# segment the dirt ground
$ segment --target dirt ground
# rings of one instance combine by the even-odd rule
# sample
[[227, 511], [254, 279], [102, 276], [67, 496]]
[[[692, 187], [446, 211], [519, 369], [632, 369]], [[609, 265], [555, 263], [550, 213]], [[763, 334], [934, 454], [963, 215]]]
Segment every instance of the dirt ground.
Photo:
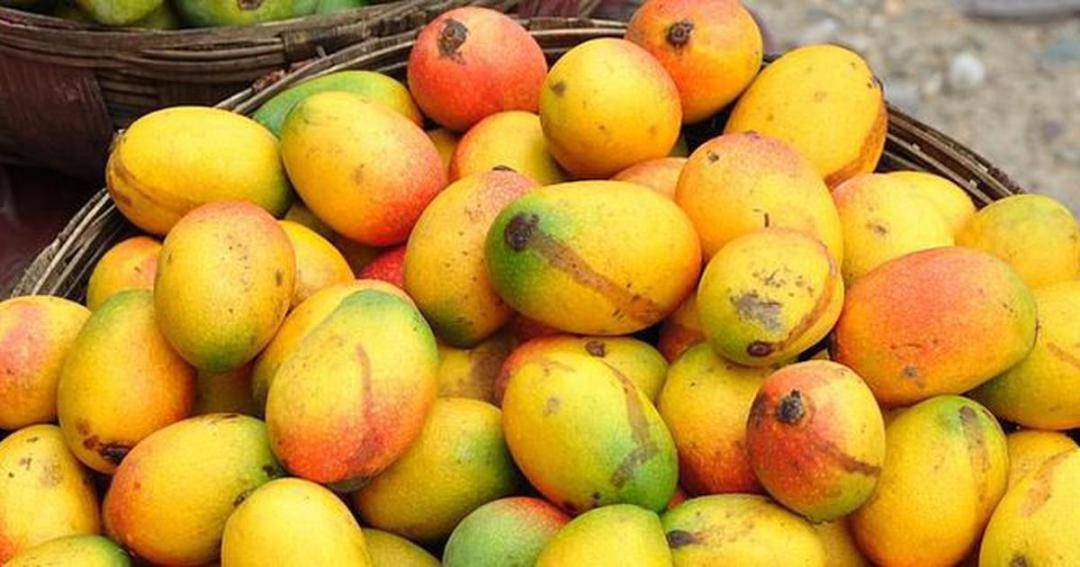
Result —
[[989, 158], [1029, 191], [1045, 192], [1065, 201], [1080, 215], [1080, 15], [1029, 20], [969, 17], [958, 8], [960, 0], [744, 0], [764, 22], [771, 46], [777, 51], [808, 43], [833, 42], [847, 45], [862, 53], [885, 84], [888, 99]]

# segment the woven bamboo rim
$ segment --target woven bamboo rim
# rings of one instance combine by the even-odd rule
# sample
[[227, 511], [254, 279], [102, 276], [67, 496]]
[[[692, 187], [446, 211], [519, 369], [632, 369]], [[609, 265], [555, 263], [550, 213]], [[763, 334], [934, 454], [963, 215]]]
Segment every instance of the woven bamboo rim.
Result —
[[[12, 295], [47, 294], [82, 300], [87, 280], [97, 260], [111, 245], [137, 232], [114, 206], [106, 191], [102, 190], [92, 198], [50, 245], [41, 252], [15, 287]], [[985, 159], [942, 133], [889, 106], [889, 126], [885, 151], [878, 170], [914, 169], [931, 172], [948, 178], [966, 190], [980, 207], [997, 200], [1023, 191], [1001, 171]], [[262, 90], [247, 89], [220, 103], [219, 107], [248, 115], [273, 95], [302, 81], [344, 69], [368, 69], [402, 77], [416, 32], [409, 32], [393, 37], [375, 40], [352, 46], [307, 64]], [[625, 29], [623, 23], [569, 18], [536, 18], [522, 21], [552, 60], [575, 45], [598, 37], [621, 37]], [[717, 124], [706, 123], [687, 130], [688, 138], [704, 139], [719, 134]]]

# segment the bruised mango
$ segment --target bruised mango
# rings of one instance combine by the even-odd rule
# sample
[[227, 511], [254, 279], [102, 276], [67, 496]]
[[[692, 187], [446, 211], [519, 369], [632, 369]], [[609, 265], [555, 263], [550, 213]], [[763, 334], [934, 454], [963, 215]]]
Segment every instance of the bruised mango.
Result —
[[691, 155], [679, 179], [674, 199], [691, 219], [701, 237], [703, 250], [706, 256], [712, 256], [731, 240], [762, 228], [776, 227], [801, 231], [825, 244], [838, 263], [844, 256], [844, 242], [836, 207], [828, 189], [810, 163], [789, 145], [777, 139], [750, 133], [721, 135], [705, 143]]
[[139, 118], [117, 138], [111, 150], [106, 170], [106, 180], [109, 192], [120, 211], [138, 227], [152, 234], [164, 235], [189, 211], [205, 203], [226, 200], [244, 200], [256, 204], [275, 216], [283, 215], [292, 201], [292, 191], [281, 164], [277, 141], [271, 133], [254, 121], [238, 114], [214, 108], [181, 106], [156, 111]]
[[354, 276], [351, 268], [345, 258], [331, 243], [314, 231], [300, 224], [289, 221], [279, 221], [293, 248], [296, 260], [294, 292], [291, 301], [291, 306], [295, 307], [318, 291], [331, 285], [352, 281]]
[[700, 246], [689, 218], [671, 201], [649, 189], [632, 183], [609, 181], [588, 181], [554, 185], [534, 190], [512, 202], [499, 214], [488, 233], [485, 253], [492, 284], [501, 297], [519, 313], [567, 332], [595, 335], [629, 334], [655, 324], [672, 312], [693, 288], [700, 268]]
[[108, 250], [96, 264], [87, 285], [87, 307], [92, 310], [98, 307], [114, 294], [129, 289], [152, 289], [157, 267], [158, 257], [161, 247], [160, 241], [146, 236], [135, 236], [120, 242]]
[[80, 460], [98, 472], [112, 473], [128, 452], [141, 440], [152, 433], [191, 414], [195, 396], [195, 371], [174, 351], [160, 331], [151, 293], [142, 289], [117, 293], [94, 312], [78, 336], [65, 363], [58, 387], [57, 406], [59, 421], [68, 445]]
[[567, 179], [558, 164], [548, 152], [539, 117], [534, 113], [522, 111], [508, 111], [489, 115], [467, 131], [457, 143], [450, 166], [449, 175], [452, 180], [460, 179], [475, 173], [497, 169], [509, 169], [522, 174], [541, 185], [548, 185], [562, 182]]
[[219, 413], [190, 418], [171, 425], [152, 434], [136, 446], [117, 470], [105, 498], [103, 512], [106, 529], [115, 540], [141, 558], [156, 564], [185, 565], [201, 565], [217, 559], [226, 521], [235, 508], [256, 488], [283, 474], [270, 449], [265, 423], [252, 417]]
[[248, 364], [233, 370], [220, 373], [199, 371], [196, 383], [196, 393], [193, 411], [193, 415], [200, 415], [212, 413], [236, 413], [254, 416], [261, 415], [261, 407], [256, 404], [252, 394], [252, 365]]
[[438, 128], [425, 131], [435, 146], [444, 165], [448, 178], [450, 174], [450, 168], [453, 155], [460, 137], [455, 133], [444, 128]]
[[679, 177], [682, 170], [687, 161], [685, 157], [665, 157], [645, 161], [626, 168], [614, 175], [611, 180], [636, 183], [650, 188], [669, 198], [674, 198]]
[[366, 546], [370, 557], [372, 567], [439, 567], [442, 563], [427, 551], [406, 539], [391, 533], [370, 528], [362, 528]]
[[541, 499], [529, 497], [511, 497], [497, 500], [479, 507], [463, 519], [454, 530], [446, 544], [443, 556], [443, 564], [447, 567], [496, 567], [500, 565], [534, 565], [542, 549], [571, 518], [551, 504]]
[[887, 114], [881, 86], [863, 59], [856, 53], [835, 45], [811, 45], [792, 50], [768, 65], [751, 84], [736, 104], [725, 127], [725, 133], [753, 131], [788, 142], [811, 162], [831, 188], [859, 173], [873, 172], [883, 151], [887, 126]]
[[307, 206], [322, 220], [340, 234], [359, 243], [375, 246], [386, 246], [403, 242], [424, 208], [446, 183], [446, 175], [435, 146], [419, 126], [381, 104], [370, 102], [355, 94], [342, 92], [327, 92], [313, 95], [299, 102], [286, 118], [281, 134], [281, 156], [291, 181]]
[[266, 399], [266, 419], [274, 451], [286, 468], [295, 475], [343, 490], [355, 489], [393, 463], [421, 433], [425, 418], [436, 396], [437, 349], [430, 329], [413, 305], [395, 294], [366, 290], [349, 295], [299, 343], [275, 374]]
[[958, 247], [947, 247], [918, 252], [890, 261], [858, 280], [848, 291], [843, 313], [835, 328], [831, 350], [833, 360], [851, 368], [865, 380], [881, 404], [888, 406], [905, 405], [940, 394], [966, 392], [1021, 361], [1033, 347], [1036, 331], [1036, 303], [1027, 287], [1007, 264], [988, 254]]
[[657, 347], [669, 362], [673, 362], [690, 347], [705, 340], [697, 307], [696, 291], [689, 295], [679, 307], [663, 323], [660, 329]]
[[952, 566], [965, 557], [974, 544], [1006, 488], [1008, 461], [1005, 437], [995, 418], [976, 402], [957, 396], [937, 396], [904, 410], [890, 420], [886, 427], [887, 452], [879, 481], [872, 497], [850, 517], [851, 527], [861, 550], [876, 564], [915, 567]]
[[517, 492], [524, 484], [508, 452], [501, 428], [501, 411], [482, 401], [462, 398], [439, 398], [433, 405], [421, 434], [391, 466], [354, 494], [353, 500], [365, 524], [402, 535], [414, 541], [431, 543], [445, 540], [461, 520], [479, 506]]
[[5, 567], [37, 567], [71, 565], [77, 565], [81, 567], [130, 567], [131, 563], [130, 557], [122, 549], [109, 539], [96, 535], [73, 535], [50, 540], [20, 553], [9, 561], [4, 563]]
[[99, 533], [101, 526], [97, 500], [88, 470], [71, 454], [65, 445], [60, 429], [53, 425], [34, 425], [19, 430], [0, 441], [0, 563], [7, 565], [9, 559], [47, 541], [70, 535]]
[[566, 524], [543, 548], [535, 563], [536, 567], [558, 567], [572, 565], [587, 565], [597, 567], [666, 567], [672, 565], [671, 553], [664, 539], [664, 532], [656, 513], [628, 504], [617, 504], [596, 509], [585, 513]]
[[741, 366], [719, 357], [708, 344], [700, 344], [687, 349], [671, 366], [658, 403], [658, 409], [672, 435], [678, 451], [680, 484], [691, 496], [735, 492], [762, 492], [761, 488], [751, 466], [746, 447], [746, 422], [755, 396], [763, 381], [774, 369], [770, 367], [756, 368]]
[[823, 544], [827, 559], [824, 567], [872, 567], [870, 563], [858, 548], [846, 518], [842, 518], [835, 521], [816, 523], [813, 526]]
[[723, 494], [690, 499], [664, 514], [662, 520], [668, 544], [671, 549], [675, 567], [703, 565], [772, 565], [822, 567], [826, 566], [826, 557], [822, 543], [809, 523], [762, 496], [741, 494]]
[[809, 361], [785, 367], [766, 378], [753, 403], [747, 425], [746, 442], [753, 470], [770, 495], [787, 507], [815, 521], [830, 521], [844, 516], [853, 511], [869, 498], [877, 482], [885, 456], [885, 438], [883, 418], [871, 391], [857, 375], [844, 366], [828, 361]]
[[1024, 429], [1008, 434], [1006, 438], [1009, 462], [1008, 486], [1009, 490], [1028, 474], [1039, 469], [1047, 461], [1061, 453], [1077, 449], [1077, 443], [1064, 433], [1049, 431]]
[[546, 498], [572, 514], [615, 503], [632, 503], [651, 510], [662, 510], [674, 492], [677, 479], [677, 457], [674, 444], [659, 414], [649, 401], [625, 375], [601, 359], [585, 354], [567, 353], [526, 362], [511, 373], [503, 401], [503, 426], [507, 442], [515, 461], [529, 480]]
[[438, 377], [440, 397], [461, 397], [496, 403], [495, 388], [503, 363], [513, 350], [515, 341], [506, 333], [498, 333], [470, 349], [460, 349], [439, 344], [439, 364]]
[[361, 279], [372, 279], [387, 282], [399, 288], [404, 289], [404, 263], [407, 246], [402, 245], [384, 251], [378, 254], [373, 260], [356, 274]]
[[510, 319], [512, 312], [490, 285], [485, 261], [484, 244], [489, 228], [503, 207], [536, 186], [533, 181], [517, 173], [501, 171], [488, 171], [469, 176], [452, 184], [439, 194], [422, 214], [409, 238], [404, 264], [405, 289], [426, 317], [439, 337], [453, 346], [472, 347], [499, 329]]
[[728, 359], [744, 365], [763, 366], [791, 359], [823, 339], [838, 318], [844, 302], [844, 288], [837, 263], [823, 243], [800, 232], [777, 228], [767, 228], [735, 238], [713, 256], [703, 274], [697, 294], [697, 303], [704, 334], [717, 352]]
[[964, 228], [976, 211], [974, 204], [970, 196], [959, 186], [945, 177], [922, 171], [896, 171], [885, 174], [889, 177], [902, 183], [906, 191], [919, 196], [930, 202], [944, 219], [950, 231], [954, 237]]
[[64, 361], [90, 314], [86, 308], [69, 300], [46, 296], [15, 297], [0, 303], [0, 430], [14, 430], [36, 423], [52, 422], [56, 415], [57, 389]]

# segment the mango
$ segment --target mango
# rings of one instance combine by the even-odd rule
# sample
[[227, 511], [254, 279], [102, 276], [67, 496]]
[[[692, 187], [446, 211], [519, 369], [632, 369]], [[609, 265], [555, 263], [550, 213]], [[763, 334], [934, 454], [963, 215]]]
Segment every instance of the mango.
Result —
[[858, 280], [848, 291], [843, 313], [836, 325], [831, 346], [832, 359], [854, 370], [867, 383], [880, 403], [886, 406], [907, 405], [940, 394], [967, 392], [1024, 359], [1036, 341], [1036, 303], [1030, 291], [1008, 265], [989, 254], [957, 247], [947, 247], [918, 252], [890, 261]]
[[703, 252], [710, 258], [733, 239], [760, 229], [774, 227], [801, 231], [825, 244], [837, 263], [844, 258], [844, 240], [837, 210], [829, 191], [812, 165], [786, 142], [752, 133], [730, 134], [712, 139], [696, 149], [683, 169], [675, 194], [676, 203], [689, 215], [701, 237]]
[[196, 387], [195, 372], [171, 347], [160, 331], [151, 293], [142, 289], [115, 294], [91, 316], [78, 336], [66, 360], [59, 382], [57, 397], [57, 414], [65, 439], [75, 456], [95, 471], [110, 474], [138, 442], [155, 431], [189, 416], [193, 408]]
[[101, 24], [111, 26], [124, 26], [131, 25], [145, 18], [162, 6], [164, 0], [142, 0], [128, 1], [108, 0], [77, 0], [77, 5], [95, 21]]
[[825, 567], [826, 557], [822, 543], [809, 522], [789, 512], [762, 496], [742, 494], [725, 494], [693, 498], [665, 513], [662, 522], [675, 567], [702, 565], [772, 565]]
[[424, 420], [436, 397], [437, 350], [432, 332], [413, 305], [395, 294], [366, 290], [349, 295], [301, 341], [276, 372], [266, 400], [266, 418], [273, 451], [292, 474], [344, 491], [355, 490], [403, 455], [410, 444], [420, 436]]
[[283, 474], [270, 449], [265, 423], [252, 417], [219, 413], [190, 418], [171, 425], [152, 434], [136, 446], [116, 471], [103, 503], [103, 514], [106, 528], [111, 537], [139, 557], [156, 564], [201, 565], [217, 559], [227, 519], [244, 498], [261, 485]]
[[57, 388], [60, 378], [64, 360], [73, 346], [80, 331], [90, 315], [89, 311], [77, 303], [61, 298], [45, 296], [14, 297], [0, 303], [0, 429], [13, 430], [33, 424], [53, 421], [56, 415]]
[[685, 123], [699, 122], [715, 114], [737, 98], [750, 84], [761, 68], [763, 56], [763, 37], [753, 17], [738, 0], [721, 0], [706, 2], [691, 0], [663, 1], [645, 1], [634, 14], [627, 29], [626, 38], [644, 48], [662, 64], [678, 87]]
[[283, 478], [269, 481], [256, 489], [240, 503], [228, 518], [222, 535], [221, 560], [223, 564], [235, 567], [256, 567], [272, 565], [346, 565], [359, 567], [372, 565], [361, 530], [348, 508], [334, 493], [312, 482], [294, 478]]
[[524, 484], [509, 454], [501, 429], [501, 412], [491, 404], [466, 398], [439, 398], [433, 405], [420, 435], [392, 465], [353, 495], [353, 501], [365, 524], [401, 535], [413, 541], [432, 543], [445, 540], [462, 519], [481, 505], [518, 492]]
[[109, 539], [96, 535], [73, 535], [50, 540], [20, 553], [5, 563], [5, 567], [34, 567], [72, 565], [83, 567], [130, 567], [131, 563], [130, 557], [122, 549]]
[[836, 187], [833, 194], [843, 230], [845, 253], [842, 270], [845, 281], [849, 285], [885, 262], [913, 252], [940, 247], [951, 246], [955, 243], [952, 232], [945, 219], [931, 201], [912, 191], [905, 191], [903, 182], [892, 176], [883, 174], [863, 174], [854, 177]]
[[290, 221], [304, 226], [315, 232], [327, 240], [336, 241], [337, 236], [329, 226], [315, 216], [313, 212], [299, 200], [295, 200], [284, 215], [284, 220]]
[[446, 171], [448, 179], [450, 175], [450, 168], [453, 156], [460, 138], [458, 134], [444, 128], [437, 128], [425, 131], [435, 146], [438, 152]]
[[1080, 281], [1070, 281], [1034, 289], [1033, 294], [1038, 315], [1037, 335], [1030, 353], [1018, 363], [970, 394], [989, 408], [998, 416], [1028, 427], [1061, 430], [1080, 427], [1080, 328]]
[[804, 362], [785, 367], [766, 378], [752, 405], [747, 423], [746, 445], [754, 472], [769, 494], [786, 507], [814, 521], [831, 521], [845, 516], [859, 507], [870, 497], [881, 473], [886, 451], [883, 418], [872, 393], [859, 376], [847, 368], [834, 362], [817, 360]]
[[289, 221], [279, 221], [293, 248], [296, 260], [294, 292], [290, 303], [291, 307], [295, 307], [318, 291], [331, 285], [353, 281], [354, 277], [351, 267], [343, 256], [331, 243], [314, 231], [300, 224]]
[[139, 289], [152, 290], [157, 268], [158, 257], [161, 247], [161, 242], [153, 238], [144, 236], [136, 236], [124, 240], [111, 247], [96, 264], [87, 284], [87, 307], [92, 310], [100, 306], [110, 297], [116, 293], [130, 289]]
[[540, 92], [539, 115], [549, 151], [567, 172], [576, 178], [608, 178], [619, 171], [642, 161], [668, 156], [679, 135], [682, 115], [677, 88], [663, 67], [647, 51], [628, 41], [612, 38], [598, 38], [580, 43], [565, 53], [547, 75]]
[[155, 111], [140, 118], [119, 135], [112, 146], [105, 174], [108, 190], [118, 208], [132, 223], [151, 234], [164, 235], [189, 211], [205, 203], [226, 200], [245, 200], [260, 206], [276, 217], [284, 214], [294, 197], [281, 162], [277, 141], [271, 133], [249, 118], [223, 110], [204, 107], [181, 106]]
[[536, 567], [558, 567], [572, 565], [587, 565], [597, 567], [664, 567], [672, 565], [672, 556], [664, 539], [664, 532], [656, 513], [628, 504], [617, 504], [596, 509], [585, 513], [566, 524], [543, 548], [535, 563]]
[[184, 359], [200, 369], [215, 372], [231, 370], [251, 361], [272, 338], [285, 317], [293, 296], [296, 277], [296, 255], [288, 235], [275, 220], [259, 208], [245, 202], [227, 201], [204, 205], [185, 216], [165, 239], [155, 282], [154, 303], [157, 320], [163, 334]]
[[281, 135], [283, 126], [289, 112], [301, 101], [315, 94], [332, 91], [353, 93], [368, 101], [381, 104], [394, 111], [419, 126], [423, 126], [423, 117], [405, 86], [398, 81], [382, 73], [364, 70], [347, 70], [327, 74], [304, 82], [285, 90], [266, 101], [250, 116], [256, 121], [263, 125], [277, 136]]
[[697, 304], [704, 334], [717, 353], [737, 363], [752, 366], [765, 366], [792, 359], [824, 338], [838, 318], [844, 302], [844, 288], [837, 261], [821, 242], [801, 232], [779, 228], [767, 228], [735, 238], [714, 255], [706, 267], [697, 292]]
[[850, 517], [850, 525], [860, 548], [874, 564], [894, 566], [936, 566], [954, 565], [966, 556], [974, 544], [1006, 488], [1008, 461], [1005, 437], [995, 418], [979, 404], [964, 397], [947, 395], [931, 398], [900, 412], [886, 424], [887, 453], [874, 495]]
[[365, 541], [372, 567], [437, 567], [441, 565], [440, 561], [422, 548], [404, 538], [384, 531], [368, 528], [361, 528]]
[[956, 237], [957, 244], [989, 252], [1009, 263], [1029, 286], [1036, 287], [1066, 281], [1080, 279], [1080, 223], [1063, 204], [1048, 196], [1030, 194], [1012, 196], [994, 202], [978, 212]]
[[626, 377], [649, 400], [655, 402], [663, 387], [668, 368], [667, 362], [657, 350], [646, 342], [630, 337], [581, 337], [566, 335], [555, 335], [534, 339], [517, 347], [502, 365], [495, 387], [495, 398], [501, 402], [510, 376], [524, 364], [564, 353], [585, 354], [601, 360]]
[[256, 404], [252, 394], [252, 365], [248, 364], [233, 370], [220, 373], [214, 373], [203, 371], [198, 372], [196, 383], [196, 393], [192, 415], [198, 415], [213, 413], [236, 413], [253, 416], [261, 416], [261, 407]]
[[927, 172], [917, 171], [894, 171], [886, 174], [890, 178], [902, 182], [906, 191], [922, 197], [930, 202], [944, 219], [950, 231], [954, 237], [963, 229], [975, 213], [976, 209], [970, 195], [955, 183], [944, 177]]
[[870, 563], [858, 548], [846, 517], [834, 521], [817, 523], [813, 526], [823, 545], [826, 555], [825, 567], [872, 567]]
[[530, 497], [511, 497], [497, 500], [479, 507], [463, 519], [454, 530], [446, 544], [444, 551], [443, 564], [447, 567], [496, 567], [502, 565], [534, 565], [544, 547], [571, 518], [551, 504], [541, 499]]
[[549, 500], [572, 515], [598, 507], [619, 503], [634, 504], [650, 510], [662, 510], [675, 490], [678, 471], [675, 445], [659, 414], [642, 392], [623, 374], [603, 360], [585, 354], [567, 353], [528, 361], [511, 373], [502, 404], [504, 434], [514, 460], [534, 487]]
[[70, 535], [97, 534], [101, 527], [98, 504], [89, 472], [69, 451], [65, 445], [60, 429], [53, 425], [33, 425], [16, 431], [0, 441], [0, 563], [7, 565], [8, 560], [50, 540]]
[[657, 347], [669, 362], [673, 362], [690, 347], [705, 340], [698, 310], [695, 290], [683, 302], [663, 323], [660, 328]]
[[678, 451], [680, 484], [691, 496], [733, 492], [763, 492], [752, 469], [746, 447], [746, 425], [752, 403], [765, 377], [775, 370], [771, 367], [755, 368], [737, 365], [720, 357], [705, 343], [688, 348], [671, 366], [657, 407], [673, 438]]
[[131, 24], [130, 27], [157, 30], [175, 30], [181, 28], [182, 24], [177, 13], [169, 2], [163, 2], [160, 6], [145, 17]]
[[404, 290], [404, 263], [407, 246], [401, 245], [379, 253], [372, 261], [361, 269], [356, 275], [361, 279], [371, 279], [384, 281]]
[[513, 350], [515, 340], [507, 333], [498, 333], [471, 349], [461, 349], [439, 344], [438, 395], [442, 397], [458, 397], [474, 399], [496, 404], [495, 386], [504, 362]]
[[548, 151], [539, 117], [532, 112], [518, 111], [505, 111], [488, 116], [469, 129], [456, 144], [450, 165], [449, 174], [451, 180], [460, 179], [475, 173], [497, 169], [509, 169], [522, 174], [540, 185], [549, 185], [566, 181], [565, 174]]
[[669, 198], [674, 198], [679, 177], [682, 170], [687, 161], [685, 157], [665, 157], [645, 161], [628, 167], [612, 176], [612, 180], [636, 183], [650, 188]]
[[309, 15], [315, 10], [315, 2], [300, 0], [264, 0], [260, 1], [248, 0], [233, 2], [218, 2], [214, 0], [173, 0], [176, 8], [184, 22], [192, 27], [241, 26], [289, 19]]
[[425, 114], [440, 125], [453, 131], [463, 132], [487, 116], [503, 111], [518, 110], [533, 112], [537, 110], [540, 87], [547, 72], [547, 63], [539, 44], [520, 24], [502, 13], [483, 7], [462, 7], [445, 12], [422, 28], [410, 53], [407, 66], [407, 78], [409, 89]]
[[297, 103], [286, 119], [281, 132], [281, 156], [289, 177], [304, 202], [316, 215], [344, 237], [371, 246], [386, 246], [403, 242], [422, 211], [447, 182], [436, 148], [420, 127], [387, 107], [351, 93], [326, 92], [310, 96]]
[[654, 191], [632, 183], [609, 181], [563, 183], [530, 191], [503, 209], [488, 232], [485, 255], [494, 289], [515, 310], [538, 321], [568, 332], [592, 335], [615, 335], [631, 333], [655, 324], [671, 313], [694, 287], [700, 267], [700, 246], [691, 222], [675, 204]]
[[450, 345], [464, 348], [474, 346], [502, 327], [512, 317], [512, 311], [492, 288], [488, 277], [484, 246], [489, 228], [504, 207], [534, 187], [536, 183], [521, 174], [503, 171], [489, 171], [475, 174], [453, 183], [440, 193], [423, 212], [409, 238], [404, 261], [404, 275], [405, 289], [423, 313], [438, 336]]
[[1067, 435], [1059, 432], [1025, 429], [1008, 434], [1006, 438], [1009, 461], [1008, 488], [1012, 489], [1020, 480], [1030, 473], [1037, 470], [1047, 461], [1061, 453], [1077, 449], [1077, 443]]
[[983, 536], [979, 557], [979, 565], [985, 567], [1049, 566], [1060, 567], [1080, 564], [1080, 547], [1076, 544], [1080, 536], [1080, 513], [1075, 505], [1080, 496], [1080, 450], [1073, 449], [1059, 454], [1046, 462], [1036, 471], [1022, 479], [1007, 492], [994, 512]]
[[761, 134], [778, 138], [790, 144], [813, 164], [828, 186], [833, 187], [857, 174], [873, 172], [883, 151], [887, 126], [887, 114], [881, 86], [864, 60], [856, 53], [835, 45], [813, 45], [793, 49], [768, 65], [750, 85], [736, 104], [725, 127], [725, 133], [756, 131]]

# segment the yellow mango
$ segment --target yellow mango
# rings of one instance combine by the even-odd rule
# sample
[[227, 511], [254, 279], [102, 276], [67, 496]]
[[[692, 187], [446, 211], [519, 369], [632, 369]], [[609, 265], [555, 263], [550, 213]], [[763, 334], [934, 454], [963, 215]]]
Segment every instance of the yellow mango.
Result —
[[130, 567], [132, 561], [126, 552], [109, 539], [96, 535], [73, 535], [50, 540], [20, 553], [4, 564], [7, 567], [39, 567], [68, 565], [82, 567]]
[[459, 135], [445, 128], [437, 128], [426, 131], [426, 132], [438, 151], [441, 160], [444, 166], [448, 179], [453, 155], [460, 138]]
[[460, 349], [440, 344], [438, 377], [440, 397], [461, 397], [496, 403], [495, 388], [503, 363], [510, 354], [514, 344], [513, 338], [507, 333], [498, 333], [471, 349]]
[[850, 529], [848, 520], [843, 518], [829, 522], [812, 524], [825, 549], [826, 559], [825, 567], [872, 567], [870, 563], [858, 548]]
[[548, 151], [539, 117], [534, 113], [522, 111], [505, 111], [488, 116], [472, 127], [457, 142], [449, 168], [450, 180], [457, 180], [475, 173], [501, 168], [507, 168], [522, 174], [540, 185], [548, 185], [566, 181], [565, 174]]
[[352, 281], [355, 277], [349, 264], [339, 251], [327, 240], [311, 229], [295, 222], [287, 221], [278, 221], [291, 242], [296, 257], [296, 271], [294, 291], [290, 304], [293, 308], [318, 291], [331, 285]]
[[135, 236], [120, 242], [109, 249], [96, 264], [87, 285], [87, 307], [92, 310], [98, 307], [113, 294], [130, 289], [141, 289], [152, 290], [157, 268], [158, 257], [161, 247], [160, 241], [146, 236]]
[[944, 177], [926, 172], [918, 171], [896, 171], [884, 174], [903, 183], [905, 190], [922, 197], [934, 205], [940, 215], [944, 218], [951, 233], [956, 237], [976, 212], [975, 206], [971, 198], [961, 187]]
[[406, 539], [388, 532], [369, 528], [362, 528], [366, 546], [371, 560], [371, 567], [438, 567], [442, 564], [437, 559], [425, 550]]
[[635, 183], [648, 187], [670, 198], [674, 198], [679, 177], [687, 161], [686, 157], [665, 157], [644, 161], [631, 166], [615, 174], [611, 179], [615, 181], [623, 181]]
[[1039, 469], [1044, 463], [1058, 454], [1076, 449], [1078, 444], [1064, 433], [1040, 430], [1024, 429], [1008, 434], [1006, 438], [1009, 460], [1008, 486], [1009, 490], [1028, 474]]
[[672, 565], [672, 560], [660, 521], [655, 513], [629, 504], [620, 504], [599, 508], [585, 513], [566, 524], [542, 550], [536, 562], [536, 567], [560, 567], [574, 565], [597, 567], [668, 567]]

